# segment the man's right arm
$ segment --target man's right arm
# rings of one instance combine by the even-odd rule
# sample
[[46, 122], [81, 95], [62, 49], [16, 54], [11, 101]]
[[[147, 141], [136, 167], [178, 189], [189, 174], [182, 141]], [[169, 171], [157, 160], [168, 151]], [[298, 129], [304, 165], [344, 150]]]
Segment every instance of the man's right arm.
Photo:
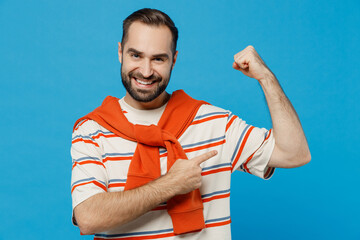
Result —
[[78, 205], [74, 209], [74, 213], [78, 226], [83, 234], [92, 234], [106, 231], [129, 222], [137, 218], [156, 207], [163, 202], [168, 200], [176, 195], [184, 194], [201, 187], [201, 169], [200, 164], [205, 161], [216, 155], [217, 151], [211, 151], [189, 160], [178, 159], [173, 165], [167, 174], [149, 183], [137, 188], [120, 192], [108, 192], [96, 194]]

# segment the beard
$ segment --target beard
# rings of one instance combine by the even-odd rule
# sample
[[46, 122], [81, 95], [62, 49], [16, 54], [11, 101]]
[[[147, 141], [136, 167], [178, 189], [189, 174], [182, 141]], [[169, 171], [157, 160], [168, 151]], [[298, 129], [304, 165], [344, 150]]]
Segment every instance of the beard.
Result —
[[[123, 72], [122, 67], [121, 65], [121, 74], [122, 82], [125, 88], [132, 98], [139, 102], [150, 102], [152, 101], [162, 94], [165, 90], [169, 82], [171, 74], [171, 69], [169, 72], [168, 76], [169, 77], [163, 78], [159, 75], [155, 73], [153, 74], [149, 77], [145, 78], [139, 71], [135, 70], [128, 73]], [[157, 84], [156, 88], [152, 90], [138, 89], [133, 88], [131, 80], [132, 78], [148, 80], [149, 81], [155, 81], [155, 84]]]

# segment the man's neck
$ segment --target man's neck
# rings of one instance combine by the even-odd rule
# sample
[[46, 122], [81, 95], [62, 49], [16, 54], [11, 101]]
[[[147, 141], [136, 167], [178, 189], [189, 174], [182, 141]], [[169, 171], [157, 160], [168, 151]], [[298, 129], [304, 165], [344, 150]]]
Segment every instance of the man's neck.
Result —
[[142, 110], [146, 110], [155, 109], [160, 107], [167, 103], [170, 98], [171, 95], [165, 91], [161, 94], [155, 99], [149, 102], [140, 102], [132, 98], [129, 93], [126, 93], [124, 99], [127, 104], [136, 109]]

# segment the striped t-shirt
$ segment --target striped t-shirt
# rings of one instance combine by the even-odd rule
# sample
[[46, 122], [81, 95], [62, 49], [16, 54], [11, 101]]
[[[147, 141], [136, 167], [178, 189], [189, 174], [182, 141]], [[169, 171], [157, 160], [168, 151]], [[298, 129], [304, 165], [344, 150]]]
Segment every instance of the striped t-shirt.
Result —
[[[267, 167], [274, 145], [274, 138], [271, 130], [257, 128], [247, 124], [229, 111], [210, 105], [202, 105], [198, 111], [192, 123], [179, 139], [180, 143], [189, 159], [193, 158], [210, 150], [218, 150], [218, 155], [202, 163], [202, 184], [200, 191], [204, 208], [204, 216], [206, 228], [199, 232], [185, 234], [174, 236], [171, 218], [166, 211], [166, 202], [138, 218], [111, 231], [95, 234], [95, 239], [125, 239], [129, 240], [148, 239], [162, 239], [166, 240], [175, 239], [205, 239], [210, 240], [231, 239], [230, 218], [230, 187], [231, 173], [237, 170], [253, 174], [264, 179], [270, 178], [275, 169]], [[119, 137], [92, 120], [84, 120], [78, 124], [73, 133], [71, 153], [73, 164], [72, 170], [71, 189], [73, 205], [73, 209], [79, 204], [93, 195], [104, 192], [110, 192], [123, 191], [126, 182], [129, 165], [136, 148], [137, 143]], [[141, 124], [146, 125], [157, 124], [166, 106], [152, 110], [142, 110], [134, 109], [121, 99], [119, 103], [127, 119], [134, 124]], [[167, 149], [160, 148], [161, 175], [167, 174]]]

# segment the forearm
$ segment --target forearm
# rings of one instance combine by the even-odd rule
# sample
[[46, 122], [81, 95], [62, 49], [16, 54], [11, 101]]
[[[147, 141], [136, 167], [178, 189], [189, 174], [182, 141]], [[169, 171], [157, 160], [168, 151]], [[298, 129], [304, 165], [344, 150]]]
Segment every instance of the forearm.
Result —
[[91, 234], [106, 231], [118, 226], [120, 226], [139, 217], [145, 213], [156, 207], [161, 203], [166, 201], [174, 196], [175, 194], [172, 181], [166, 175], [160, 178], [138, 188], [120, 192], [110, 192], [97, 194], [75, 207], [74, 211], [75, 217], [82, 233], [85, 234]]
[[275, 147], [268, 166], [275, 167], [283, 167], [288, 168], [302, 166], [310, 161], [310, 153], [305, 135], [302, 128], [300, 121], [296, 112], [291, 103], [283, 91], [276, 77], [272, 74], [268, 74], [264, 79], [258, 80], [263, 90], [267, 101], [273, 124], [273, 132], [275, 140]]

